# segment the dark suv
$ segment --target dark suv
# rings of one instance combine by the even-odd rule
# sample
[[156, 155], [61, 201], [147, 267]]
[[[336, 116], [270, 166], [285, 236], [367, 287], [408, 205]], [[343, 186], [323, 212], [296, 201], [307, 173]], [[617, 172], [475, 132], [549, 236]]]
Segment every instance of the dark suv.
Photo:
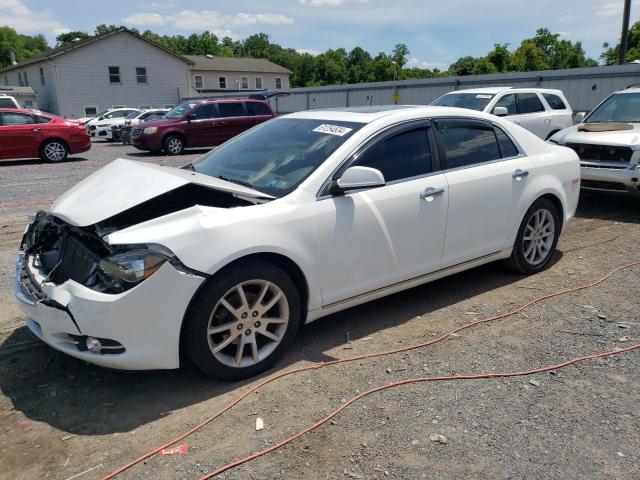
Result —
[[131, 135], [131, 142], [137, 149], [157, 152], [164, 150], [167, 155], [177, 155], [182, 153], [185, 148], [216, 146], [254, 126], [275, 117], [269, 103], [265, 101], [248, 99], [225, 99], [223, 100], [204, 100], [188, 102], [179, 105], [167, 113], [162, 118], [142, 123], [134, 128]]

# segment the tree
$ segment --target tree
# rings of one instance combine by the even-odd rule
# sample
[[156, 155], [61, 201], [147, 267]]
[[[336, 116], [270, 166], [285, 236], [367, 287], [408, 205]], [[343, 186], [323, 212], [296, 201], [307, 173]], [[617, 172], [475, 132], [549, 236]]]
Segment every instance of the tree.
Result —
[[[626, 59], [629, 62], [640, 59], [640, 20], [639, 22], [634, 23], [629, 30], [628, 43], [628, 47]], [[619, 59], [620, 44], [619, 43], [612, 47], [608, 43], [604, 43], [603, 46], [604, 51], [599, 58], [607, 65], [612, 65], [617, 63]]]
[[0, 27], [0, 68], [5, 68], [11, 64], [10, 56], [10, 52], [13, 51], [17, 62], [23, 61], [45, 52], [50, 49], [44, 36], [40, 34], [33, 36], [19, 34], [10, 26]]
[[81, 31], [73, 31], [69, 32], [63, 33], [56, 37], [56, 47], [59, 47], [77, 40], [78, 39], [82, 40], [87, 39], [91, 37], [87, 32]]
[[410, 52], [408, 46], [403, 43], [397, 43], [394, 48], [392, 55], [392, 59], [399, 69], [403, 68], [407, 62], [407, 58]]
[[510, 69], [512, 71], [530, 71], [545, 70], [550, 68], [548, 64], [546, 63], [545, 52], [541, 47], [537, 46], [535, 42], [531, 41], [523, 41], [519, 48], [513, 53]]
[[496, 43], [493, 50], [487, 54], [486, 59], [494, 65], [497, 72], [504, 72], [508, 69], [511, 59], [512, 54], [508, 49], [508, 44], [504, 44]]
[[449, 71], [452, 75], [460, 76], [473, 75], [477, 59], [471, 56], [466, 56], [459, 59], [454, 63], [450, 66]]

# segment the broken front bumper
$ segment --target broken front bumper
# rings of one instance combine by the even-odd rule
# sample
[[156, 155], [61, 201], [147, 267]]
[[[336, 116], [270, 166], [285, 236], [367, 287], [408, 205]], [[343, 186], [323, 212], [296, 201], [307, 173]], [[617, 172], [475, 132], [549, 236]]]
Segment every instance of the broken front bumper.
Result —
[[632, 165], [624, 168], [616, 167], [599, 162], [581, 162], [581, 188], [585, 190], [631, 194], [640, 195], [640, 170], [637, 165]]
[[[183, 317], [192, 298], [204, 279], [200, 276], [180, 271], [167, 262], [149, 278], [132, 289], [120, 294], [105, 294], [90, 289], [72, 280], [67, 280], [59, 286], [47, 281], [29, 259], [20, 253], [16, 268], [15, 294], [21, 308], [26, 315], [27, 326], [38, 337], [53, 348], [85, 361], [106, 367], [128, 370], [169, 369], [179, 368], [179, 353], [180, 333]], [[87, 351], [84, 342], [87, 336], [105, 340], [107, 347], [100, 354]]]

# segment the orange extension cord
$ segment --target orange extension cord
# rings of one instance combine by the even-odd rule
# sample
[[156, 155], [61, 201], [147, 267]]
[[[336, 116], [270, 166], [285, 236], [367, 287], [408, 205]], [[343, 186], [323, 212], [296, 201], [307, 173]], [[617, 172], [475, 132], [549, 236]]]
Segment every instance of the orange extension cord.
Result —
[[[497, 315], [462, 325], [428, 341], [396, 349], [381, 352], [355, 356], [326, 362], [322, 362], [280, 373], [258, 384], [227, 405], [218, 412], [178, 437], [152, 450], [105, 476], [102, 480], [110, 480], [146, 459], [175, 444], [189, 436], [225, 413], [253, 393], [265, 386], [279, 379], [302, 372], [319, 369], [328, 366], [399, 353], [417, 349], [432, 345], [442, 341], [458, 332], [515, 315], [535, 304], [554, 297], [594, 287], [602, 283], [618, 272], [640, 265], [640, 260], [616, 268], [599, 279], [589, 283], [574, 287], [564, 289], [538, 297], [510, 311]], [[640, 343], [623, 348], [574, 358], [558, 364], [525, 371], [432, 377], [423, 377], [404, 380], [373, 388], [350, 399], [330, 414], [309, 427], [270, 447], [230, 463], [204, 476], [199, 480], [205, 480], [244, 463], [278, 449], [287, 444], [322, 425], [353, 403], [366, 396], [379, 391], [408, 384], [454, 380], [464, 380], [521, 376], [562, 368], [583, 361], [622, 353], [640, 348]]]

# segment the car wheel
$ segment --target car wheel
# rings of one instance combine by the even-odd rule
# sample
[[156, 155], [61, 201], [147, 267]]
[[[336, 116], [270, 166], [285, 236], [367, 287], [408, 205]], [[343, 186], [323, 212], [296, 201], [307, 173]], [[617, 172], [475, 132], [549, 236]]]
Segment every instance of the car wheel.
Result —
[[228, 380], [235, 380], [250, 377], [270, 367], [293, 341], [301, 321], [301, 306], [298, 291], [289, 276], [279, 268], [269, 263], [252, 263], [239, 265], [223, 272], [208, 286], [198, 294], [189, 311], [184, 330], [184, 348], [187, 355], [199, 368], [212, 377]]
[[561, 226], [560, 215], [556, 206], [549, 199], [540, 198], [528, 209], [520, 226], [508, 265], [516, 271], [527, 274], [535, 273], [545, 268], [551, 259], [556, 248]]
[[551, 132], [550, 132], [545, 139], [545, 140], [549, 140], [552, 136], [559, 132], [559, 130], [555, 130]]
[[182, 137], [175, 135], [170, 135], [165, 138], [163, 143], [164, 149], [167, 155], [178, 155], [182, 154], [185, 148], [185, 143]]
[[68, 156], [68, 147], [63, 141], [59, 140], [48, 140], [41, 145], [40, 152], [40, 156], [43, 161], [52, 162], [61, 162], [65, 160]]

